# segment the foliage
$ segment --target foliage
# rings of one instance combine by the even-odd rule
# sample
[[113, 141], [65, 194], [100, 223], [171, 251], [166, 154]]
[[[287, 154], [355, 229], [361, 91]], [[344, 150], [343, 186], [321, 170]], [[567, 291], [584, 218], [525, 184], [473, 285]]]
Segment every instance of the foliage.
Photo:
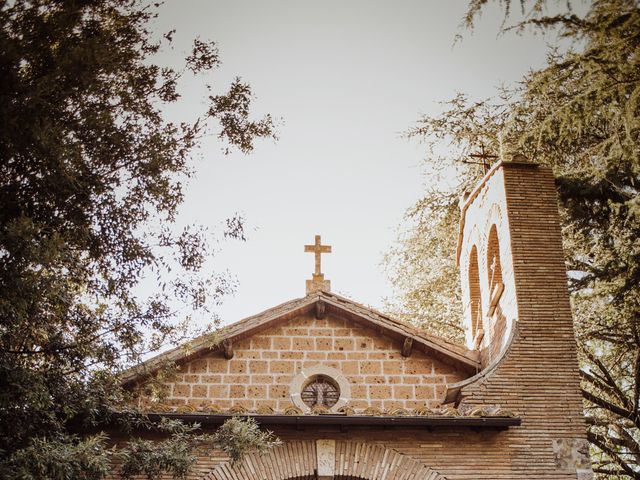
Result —
[[455, 256], [459, 210], [453, 194], [436, 190], [431, 190], [407, 212], [407, 218], [414, 222], [413, 227], [400, 233], [397, 243], [387, 253], [384, 260], [387, 273], [395, 290], [402, 295], [385, 300], [385, 308], [397, 318], [412, 322], [430, 333], [458, 342], [462, 342], [464, 332], [459, 322], [462, 317], [462, 299], [457, 274]]
[[206, 454], [214, 443], [230, 456], [232, 463], [236, 462], [249, 452], [255, 450], [263, 453], [280, 443], [271, 432], [261, 431], [254, 419], [248, 418], [244, 419], [233, 417], [225, 422], [213, 435], [200, 433], [198, 424], [186, 425], [179, 421], [163, 419], [158, 429], [171, 435], [161, 442], [138, 438], [132, 439], [125, 449], [118, 452], [116, 460], [123, 478], [129, 479], [137, 475], [143, 475], [151, 479], [159, 478], [163, 472], [171, 472], [175, 478], [186, 478], [191, 466], [195, 461], [197, 454]]
[[[393, 300], [387, 299], [385, 308], [395, 316], [415, 323], [428, 332], [462, 343], [464, 337], [462, 325], [462, 300], [455, 256], [460, 214], [458, 206], [459, 193], [470, 190], [481, 175], [479, 170], [463, 163], [473, 148], [480, 144], [494, 145], [493, 140], [497, 139], [507, 112], [505, 105], [495, 105], [485, 102], [469, 103], [465, 95], [459, 94], [447, 104], [449, 109], [438, 117], [422, 117], [417, 126], [405, 133], [408, 138], [418, 139], [423, 143], [429, 160], [425, 166], [425, 178], [429, 180], [425, 195], [406, 212], [404, 228], [398, 237], [397, 243], [385, 256], [384, 263], [388, 275], [397, 292]], [[443, 143], [446, 143], [446, 155], [441, 154]]]
[[104, 448], [106, 438], [104, 434], [83, 438], [69, 436], [62, 442], [54, 438], [34, 437], [28, 447], [18, 450], [14, 454], [3, 467], [3, 478], [12, 479], [31, 479], [102, 478], [108, 473], [109, 463], [108, 451]]
[[[225, 92], [210, 95], [207, 107], [189, 123], [174, 124], [163, 119], [162, 107], [179, 100], [178, 81], [191, 75], [209, 75], [221, 62], [215, 44], [196, 39], [191, 53], [179, 69], [157, 66], [152, 57], [172, 42], [172, 32], [155, 41], [147, 27], [154, 11], [137, 0], [2, 0], [0, 6], [0, 310], [0, 478], [102, 478], [108, 453], [103, 436], [78, 437], [71, 427], [80, 417], [88, 428], [128, 401], [116, 375], [123, 365], [138, 361], [141, 355], [184, 336], [183, 322], [189, 312], [205, 310], [227, 293], [232, 285], [223, 277], [204, 275], [208, 249], [205, 231], [192, 227], [176, 234], [171, 227], [183, 198], [182, 185], [193, 173], [189, 155], [203, 136], [216, 132], [224, 144], [250, 153], [255, 138], [273, 136], [273, 122], [269, 116], [254, 121], [250, 117], [251, 88], [237, 78]], [[163, 467], [176, 460], [175, 472], [183, 472], [185, 453], [177, 448], [166, 450]], [[142, 280], [155, 280], [160, 287], [158, 294], [145, 300], [135, 290]], [[241, 222], [230, 219], [228, 234], [242, 239]]]
[[275, 438], [271, 432], [267, 431], [261, 431], [257, 423], [251, 417], [244, 420], [234, 417], [225, 422], [214, 434], [214, 439], [224, 452], [228, 454], [231, 459], [232, 463], [234, 463], [241, 459], [246, 453], [252, 450], [257, 450], [260, 454], [265, 453], [268, 449], [281, 444], [279, 440]]
[[[442, 191], [430, 191], [409, 214], [429, 206], [407, 235], [414, 241], [407, 251], [402, 246], [391, 255], [394, 272], [413, 272], [417, 250], [437, 255], [441, 246], [451, 242], [445, 223], [455, 220], [450, 212], [455, 206], [453, 191], [461, 191], [480, 174], [459, 162], [481, 143], [507, 158], [516, 151], [553, 168], [560, 197], [565, 251], [582, 362], [583, 390], [590, 428], [589, 437], [593, 447], [594, 470], [600, 478], [640, 478], [640, 302], [638, 288], [640, 281], [640, 6], [633, 0], [604, 0], [592, 2], [582, 17], [569, 9], [564, 13], [545, 15], [545, 1], [520, 2], [526, 18], [510, 28], [554, 29], [561, 38], [572, 43], [568, 49], [551, 49], [546, 67], [528, 73], [518, 87], [500, 92], [498, 98], [474, 102], [462, 94], [453, 99], [441, 116], [422, 118], [407, 135], [422, 139], [430, 149], [428, 167], [440, 171], [453, 165], [457, 169], [455, 185]], [[437, 293], [451, 288], [451, 257], [428, 260], [419, 268], [430, 268], [429, 279]], [[425, 288], [419, 279], [403, 283], [400, 305], [411, 316], [415, 291]], [[465, 22], [471, 26], [489, 0], [472, 0]], [[443, 142], [449, 142], [450, 155], [437, 156]], [[435, 303], [437, 321], [446, 312]], [[509, 15], [511, 1], [499, 1]], [[452, 325], [459, 317], [453, 312], [447, 320]], [[428, 313], [418, 310], [418, 316], [427, 317]]]

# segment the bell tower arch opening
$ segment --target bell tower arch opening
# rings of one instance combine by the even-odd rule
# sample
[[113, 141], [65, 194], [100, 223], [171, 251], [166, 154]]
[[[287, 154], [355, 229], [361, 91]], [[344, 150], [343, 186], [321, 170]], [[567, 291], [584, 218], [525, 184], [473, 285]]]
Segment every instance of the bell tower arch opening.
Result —
[[500, 256], [500, 248], [496, 225], [494, 223], [490, 229], [488, 238], [487, 253], [487, 263], [488, 283], [491, 292], [497, 284], [503, 284]]
[[503, 275], [500, 254], [500, 244], [496, 225], [494, 223], [489, 230], [487, 249], [487, 263], [486, 267], [487, 274], [488, 296], [489, 302], [487, 316], [491, 317], [493, 316], [500, 298], [504, 289]]
[[[498, 357], [510, 335], [513, 322], [517, 317], [517, 308], [515, 302], [515, 292], [513, 281], [509, 223], [504, 214], [505, 209], [500, 189], [494, 187], [483, 190], [482, 196], [476, 191], [471, 197], [467, 196], [463, 197], [462, 214], [457, 255], [457, 262], [461, 269], [460, 274], [463, 297], [466, 344], [467, 348], [480, 351], [483, 366], [487, 366]], [[505, 293], [506, 289], [508, 298], [505, 304]]]
[[473, 245], [469, 254], [468, 271], [468, 284], [469, 298], [471, 338], [474, 346], [476, 347], [480, 340], [483, 332], [483, 324], [482, 317], [483, 313], [482, 304], [480, 278], [477, 246]]

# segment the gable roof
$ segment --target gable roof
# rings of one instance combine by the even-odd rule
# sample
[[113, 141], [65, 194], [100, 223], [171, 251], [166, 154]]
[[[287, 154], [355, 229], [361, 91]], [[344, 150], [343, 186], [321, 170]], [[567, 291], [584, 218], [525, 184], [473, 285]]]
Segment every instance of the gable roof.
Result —
[[214, 334], [203, 335], [186, 344], [160, 354], [123, 373], [123, 384], [130, 384], [154, 373], [166, 363], [182, 364], [213, 351], [221, 351], [227, 354], [234, 341], [246, 338], [300, 315], [315, 311], [316, 317], [321, 318], [330, 313], [374, 329], [387, 336], [402, 341], [408, 349], [417, 348], [445, 363], [449, 364], [469, 374], [474, 374], [481, 370], [479, 353], [427, 333], [409, 324], [389, 317], [369, 307], [364, 306], [344, 297], [331, 293], [321, 291], [312, 293], [304, 297], [289, 301], [224, 327]]

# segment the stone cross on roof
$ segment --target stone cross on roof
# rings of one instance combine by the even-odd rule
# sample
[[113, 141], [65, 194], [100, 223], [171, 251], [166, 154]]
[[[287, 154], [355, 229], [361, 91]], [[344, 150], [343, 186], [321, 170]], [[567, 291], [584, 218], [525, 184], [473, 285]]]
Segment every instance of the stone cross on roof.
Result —
[[331, 253], [331, 246], [323, 245], [321, 243], [321, 235], [315, 235], [315, 243], [312, 245], [304, 245], [304, 252], [311, 252], [315, 254], [315, 272], [310, 280], [306, 280], [306, 295], [319, 291], [330, 292], [330, 281], [324, 279], [324, 275], [321, 271], [321, 253]]

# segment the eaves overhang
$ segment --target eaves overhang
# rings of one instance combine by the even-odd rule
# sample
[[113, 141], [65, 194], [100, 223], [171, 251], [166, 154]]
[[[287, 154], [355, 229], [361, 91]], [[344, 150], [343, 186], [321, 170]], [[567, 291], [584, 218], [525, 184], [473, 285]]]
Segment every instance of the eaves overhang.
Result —
[[508, 416], [493, 416], [481, 417], [459, 416], [382, 416], [340, 415], [327, 414], [317, 415], [270, 415], [248, 414], [242, 415], [220, 414], [184, 413], [148, 413], [147, 417], [153, 422], [159, 422], [162, 418], [182, 420], [187, 423], [197, 423], [203, 426], [217, 426], [234, 417], [251, 418], [263, 426], [291, 426], [295, 427], [312, 426], [336, 426], [341, 428], [358, 426], [379, 427], [413, 427], [424, 428], [447, 427], [486, 428], [496, 428], [501, 429], [521, 425], [521, 418]]

